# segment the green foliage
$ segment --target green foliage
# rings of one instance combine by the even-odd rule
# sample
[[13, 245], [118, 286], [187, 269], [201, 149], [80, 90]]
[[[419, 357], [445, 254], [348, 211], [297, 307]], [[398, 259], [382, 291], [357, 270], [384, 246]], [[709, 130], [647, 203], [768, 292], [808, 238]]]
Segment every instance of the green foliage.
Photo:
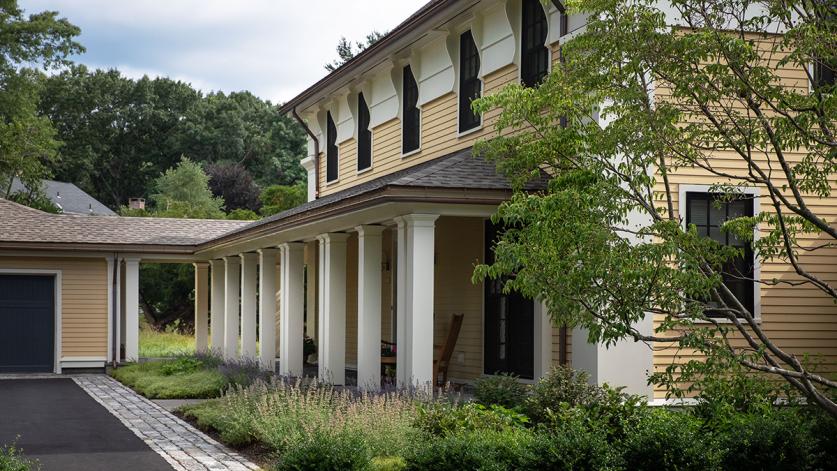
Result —
[[520, 428], [528, 423], [529, 419], [524, 415], [499, 405], [493, 405], [489, 407], [476, 403], [466, 403], [462, 405], [446, 402], [434, 402], [418, 406], [417, 413], [414, 425], [418, 428], [434, 436], [443, 436], [462, 433], [466, 431], [483, 430], [492, 430], [499, 431], [511, 428]]
[[[150, 197], [150, 182], [167, 169], [175, 166], [183, 155], [203, 164], [237, 162], [244, 166], [258, 185], [280, 184], [291, 185], [304, 179], [304, 170], [299, 164], [305, 153], [305, 133], [293, 119], [279, 113], [278, 108], [248, 92], [202, 94], [189, 84], [167, 78], [129, 79], [116, 70], [89, 70], [82, 65], [46, 78], [39, 111], [55, 123], [59, 139], [64, 142], [54, 173], [57, 179], [74, 182], [91, 195], [113, 208], [124, 205], [129, 197]], [[239, 204], [231, 199], [231, 210]]]
[[352, 470], [357, 471], [371, 469], [371, 455], [361, 436], [350, 433], [341, 433], [333, 434], [318, 432], [309, 440], [297, 447], [288, 449], [282, 456], [274, 468], [278, 471], [286, 470], [301, 471], [312, 470], [335, 471]]
[[194, 304], [193, 300], [194, 280], [194, 267], [190, 264], [149, 264], [140, 265], [140, 282], [139, 291], [143, 317], [152, 329], [160, 332], [169, 331], [184, 333], [192, 333], [194, 329]]
[[569, 413], [563, 414], [562, 420], [556, 420], [548, 426], [539, 425], [533, 442], [531, 446], [532, 461], [532, 469], [572, 470], [585, 471], [621, 469], [621, 454], [608, 439], [608, 435], [603, 428], [590, 421], [583, 409], [576, 409]]
[[283, 185], [273, 185], [266, 188], [262, 191], [261, 196], [262, 205], [261, 212], [262, 216], [269, 216], [292, 208], [302, 204], [306, 201], [307, 196], [307, 192], [305, 184], [291, 185], [293, 186]]
[[210, 178], [209, 185], [214, 195], [224, 200], [224, 207], [229, 212], [241, 209], [255, 212], [259, 207], [259, 189], [250, 173], [244, 165], [238, 162], [217, 162], [206, 165], [206, 172]]
[[57, 214], [61, 212], [59, 208], [53, 204], [51, 200], [41, 191], [36, 191], [24, 192], [20, 191], [5, 196], [6, 199], [42, 211], [49, 213]]
[[141, 322], [139, 337], [139, 356], [142, 358], [161, 358], [192, 354], [195, 354], [195, 338], [193, 334], [183, 334], [172, 331], [156, 331], [147, 326], [143, 326]]
[[341, 36], [336, 47], [336, 51], [339, 58], [324, 66], [327, 71], [332, 72], [361, 52], [376, 42], [387, 34], [386, 32], [379, 32], [374, 29], [371, 33], [367, 34], [363, 41], [352, 44], [346, 37]]
[[518, 428], [512, 428], [501, 430], [477, 430], [445, 435], [432, 440], [423, 442], [411, 447], [406, 459], [408, 470], [446, 470], [455, 471], [469, 469], [490, 470], [529, 469], [538, 460], [530, 452], [535, 436], [530, 430]]
[[[772, 210], [725, 221], [720, 231], [751, 243], [762, 263], [787, 263], [802, 284], [787, 284], [787, 279], [759, 279], [764, 286], [781, 286], [801, 297], [820, 296], [837, 301], [837, 289], [812, 262], [837, 240], [837, 228], [823, 211], [825, 198], [832, 198], [837, 162], [834, 139], [837, 116], [837, 91], [832, 86], [788, 87], [789, 68], [802, 74], [812, 64], [837, 65], [837, 16], [831, 14], [829, 2], [767, 1], [755, 13], [749, 0], [700, 1], [674, 0], [665, 10], [654, 0], [573, 0], [568, 8], [588, 19], [586, 27], [561, 45], [562, 61], [537, 88], [513, 85], [474, 102], [478, 112], [498, 111], [495, 137], [477, 144], [476, 152], [493, 160], [517, 188], [545, 171], [555, 177], [544, 192], [529, 194], [519, 191], [499, 209], [493, 221], [508, 228], [494, 247], [494, 263], [476, 267], [473, 280], [510, 278], [504, 287], [533, 299], [543, 299], [557, 324], [587, 329], [588, 341], [608, 345], [620, 340], [652, 342], [692, 352], [688, 358], [652, 375], [651, 380], [678, 395], [728, 373], [731, 364], [777, 376], [837, 415], [833, 382], [820, 378], [799, 352], [788, 353], [721, 282], [726, 277], [741, 277], [728, 268], [742, 257], [744, 250], [723, 246], [682, 223], [678, 208], [679, 188], [670, 176], [685, 171], [704, 176], [714, 191], [732, 199], [757, 186]], [[640, 332], [635, 326], [653, 312], [655, 332]], [[775, 30], [777, 24], [785, 32], [780, 37], [747, 32]], [[710, 309], [725, 319], [719, 323], [705, 314]], [[746, 334], [752, 342], [730, 342]], [[753, 241], [756, 224], [762, 236]]]
[[164, 363], [159, 370], [162, 375], [167, 376], [178, 374], [183, 374], [192, 373], [205, 368], [205, 363], [200, 359], [193, 357], [184, 356], [174, 360]]
[[508, 408], [515, 408], [521, 406], [524, 402], [528, 391], [526, 386], [520, 382], [518, 376], [502, 373], [497, 375], [482, 377], [475, 382], [474, 396], [476, 401], [486, 406], [495, 405], [499, 405]]
[[233, 210], [228, 213], [226, 218], [232, 220], [256, 220], [261, 217], [255, 212], [249, 209], [238, 208]]
[[41, 469], [40, 464], [35, 460], [30, 460], [25, 457], [20, 449], [16, 448], [15, 444], [13, 443], [9, 445], [0, 445], [0, 470], [5, 471], [35, 471]]
[[155, 214], [160, 217], [196, 218], [201, 219], [211, 218], [222, 219], [223, 215], [222, 207], [224, 203], [223, 199], [214, 196], [208, 186], [209, 180], [201, 165], [183, 156], [176, 167], [168, 169], [154, 181], [151, 198], [155, 205]]
[[127, 365], [114, 369], [110, 373], [114, 378], [146, 397], [153, 399], [206, 398], [218, 397], [224, 389], [229, 386], [228, 379], [216, 368], [207, 368], [191, 371], [171, 373], [167, 365], [176, 360], [164, 360]]
[[604, 401], [606, 395], [605, 390], [589, 383], [587, 372], [578, 371], [566, 366], [555, 366], [533, 386], [525, 406], [527, 413], [534, 421], [545, 421], [551, 413], [559, 412], [565, 405], [572, 407], [577, 406], [592, 406]]
[[[720, 451], [714, 442], [712, 434], [701, 427], [701, 421], [687, 412], [678, 413], [662, 409], [653, 409], [644, 414], [626, 433], [620, 444], [626, 469], [647, 469], [658, 467], [665, 469], [692, 470], [717, 469]], [[740, 449], [732, 452], [739, 453]]]

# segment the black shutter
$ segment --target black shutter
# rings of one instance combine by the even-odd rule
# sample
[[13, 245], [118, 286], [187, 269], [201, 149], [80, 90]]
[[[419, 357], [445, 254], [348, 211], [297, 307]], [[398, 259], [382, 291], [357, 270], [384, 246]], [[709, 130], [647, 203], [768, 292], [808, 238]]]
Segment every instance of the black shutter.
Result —
[[338, 148], [336, 143], [337, 133], [336, 127], [330, 112], [327, 112], [327, 145], [326, 180], [330, 182], [338, 179]]
[[371, 167], [371, 157], [372, 151], [371, 146], [372, 134], [369, 129], [370, 119], [370, 115], [368, 107], [363, 94], [359, 92], [358, 97], [358, 153], [357, 170], [360, 171]]
[[[695, 225], [699, 235], [711, 238], [721, 244], [742, 249], [743, 255], [727, 262], [722, 271], [722, 276], [724, 284], [735, 296], [742, 305], [752, 314], [754, 309], [754, 254], [750, 242], [738, 240], [734, 235], [722, 231], [721, 227], [726, 220], [742, 217], [751, 217], [753, 213], [753, 201], [751, 197], [743, 196], [737, 199], [728, 200], [719, 194], [688, 192], [686, 200], [686, 219], [687, 225]], [[718, 312], [712, 313], [710, 301], [710, 308], [706, 313], [710, 316], [716, 317], [722, 314]]]
[[420, 111], [417, 107], [418, 97], [418, 86], [409, 65], [403, 68], [403, 81], [402, 86], [403, 102], [402, 131], [402, 153], [405, 154], [418, 149], [420, 141]]
[[481, 124], [481, 116], [471, 110], [471, 102], [481, 96], [481, 82], [478, 76], [480, 67], [480, 58], [470, 29], [460, 36], [460, 79], [459, 102], [459, 133], [476, 128]]
[[522, 34], [521, 57], [521, 81], [524, 86], [533, 87], [540, 83], [547, 74], [549, 65], [549, 51], [545, 44], [548, 28], [545, 14], [539, 0], [523, 0], [522, 11]]

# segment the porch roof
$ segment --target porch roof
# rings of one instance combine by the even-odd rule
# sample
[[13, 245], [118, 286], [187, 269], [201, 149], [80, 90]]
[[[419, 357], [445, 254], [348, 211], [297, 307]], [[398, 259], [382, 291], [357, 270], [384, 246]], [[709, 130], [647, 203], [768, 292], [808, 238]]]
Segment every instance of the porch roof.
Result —
[[[199, 250], [209, 249], [216, 245], [274, 230], [280, 230], [330, 216], [338, 212], [344, 212], [376, 204], [405, 201], [451, 203], [499, 204], [511, 195], [511, 180], [497, 172], [495, 164], [481, 157], [473, 156], [471, 147], [410, 167], [314, 200], [272, 216], [259, 220], [203, 243]], [[543, 171], [541, 176], [528, 182], [523, 189], [529, 191], [545, 190], [549, 176]]]
[[126, 250], [141, 252], [174, 253], [192, 253], [196, 246], [213, 238], [246, 225], [247, 221], [132, 217], [61, 214], [50, 214], [0, 198], [0, 248], [31, 249]]

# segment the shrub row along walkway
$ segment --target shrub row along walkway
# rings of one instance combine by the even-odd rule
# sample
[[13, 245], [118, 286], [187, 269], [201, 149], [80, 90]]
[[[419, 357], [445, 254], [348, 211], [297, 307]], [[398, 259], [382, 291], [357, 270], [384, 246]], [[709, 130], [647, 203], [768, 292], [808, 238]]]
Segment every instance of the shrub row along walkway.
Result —
[[214, 440], [165, 410], [160, 406], [140, 396], [108, 376], [100, 375], [74, 377], [75, 382], [156, 452], [162, 456], [173, 468], [180, 471], [219, 470], [245, 471], [260, 469], [239, 454], [230, 451]]

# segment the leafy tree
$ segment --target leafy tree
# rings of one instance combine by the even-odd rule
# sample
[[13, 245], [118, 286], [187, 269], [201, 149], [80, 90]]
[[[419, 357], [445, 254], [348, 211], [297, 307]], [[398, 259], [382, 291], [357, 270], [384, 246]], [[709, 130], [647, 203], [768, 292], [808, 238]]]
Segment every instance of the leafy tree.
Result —
[[215, 197], [209, 187], [209, 177], [203, 170], [200, 164], [183, 157], [176, 167], [165, 171], [154, 183], [151, 198], [155, 206], [155, 215], [159, 217], [194, 218], [204, 219], [209, 218], [221, 219], [224, 215], [221, 208], [224, 204], [223, 198]]
[[[757, 280], [763, 286], [778, 286], [799, 296], [837, 301], [835, 279], [822, 271], [822, 260], [837, 247], [837, 227], [823, 202], [833, 197], [837, 158], [834, 124], [837, 120], [837, 97], [834, 86], [818, 82], [808, 65], [833, 73], [837, 58], [837, 18], [828, 2], [774, 0], [670, 1], [673, 13], [685, 27], [675, 27], [654, 0], [577, 0], [570, 5], [590, 18], [585, 30], [562, 46], [563, 63], [537, 89], [514, 85], [476, 104], [479, 111], [502, 108], [497, 131], [521, 130], [480, 144], [477, 150], [497, 160], [500, 170], [512, 176], [517, 186], [546, 169], [555, 176], [544, 194], [528, 195], [518, 191], [494, 218], [508, 228], [495, 247], [496, 262], [476, 268], [475, 279], [510, 277], [505, 288], [546, 300], [556, 323], [587, 328], [590, 341], [610, 344], [623, 338], [695, 352], [650, 378], [679, 394], [727, 376], [736, 365], [780, 379], [837, 417], [837, 382], [819, 373], [803, 353], [783, 347], [722, 282], [724, 276], [746, 277], [727, 267], [744, 255], [744, 250], [722, 245], [682, 224], [683, 215], [677, 213], [678, 189], [672, 181], [679, 171], [711, 176], [717, 192], [729, 199], [745, 198], [744, 188], [759, 187], [764, 203], [754, 216], [731, 218], [721, 230], [751, 244], [761, 262], [784, 262], [791, 270], [787, 276]], [[811, 93], [804, 80], [796, 86], [784, 86], [785, 67], [795, 68], [814, 84]], [[653, 333], [639, 331], [636, 323], [652, 314], [657, 322]], [[758, 32], [775, 31], [777, 25], [786, 32], [781, 37]], [[761, 238], [753, 240], [754, 228], [760, 229]]]
[[247, 209], [240, 208], [229, 212], [227, 215], [227, 219], [232, 220], [255, 220], [259, 219], [259, 215], [254, 211]]
[[270, 216], [303, 204], [307, 199], [306, 187], [303, 183], [291, 186], [287, 185], [275, 185], [265, 188], [261, 195], [262, 206], [261, 213], [264, 216]]
[[210, 178], [209, 185], [214, 195], [222, 198], [225, 203], [225, 210], [230, 211], [241, 209], [246, 209], [252, 211], [258, 211], [260, 204], [259, 195], [260, 191], [248, 170], [240, 163], [221, 162], [207, 165], [206, 171]]
[[55, 157], [58, 146], [54, 131], [48, 119], [38, 116], [37, 111], [40, 88], [40, 73], [23, 67], [40, 67], [46, 69], [55, 69], [69, 64], [68, 57], [84, 50], [74, 39], [81, 31], [65, 19], [58, 18], [58, 13], [47, 11], [26, 16], [15, 0], [0, 0], [0, 195], [8, 196], [13, 178], [17, 176], [29, 187], [39, 187], [41, 178], [49, 176], [49, 164]]
[[344, 36], [341, 36], [336, 47], [338, 58], [324, 66], [327, 71], [332, 72], [361, 52], [385, 36], [388, 32], [379, 32], [374, 29], [371, 33], [367, 34], [363, 41], [353, 43]]

